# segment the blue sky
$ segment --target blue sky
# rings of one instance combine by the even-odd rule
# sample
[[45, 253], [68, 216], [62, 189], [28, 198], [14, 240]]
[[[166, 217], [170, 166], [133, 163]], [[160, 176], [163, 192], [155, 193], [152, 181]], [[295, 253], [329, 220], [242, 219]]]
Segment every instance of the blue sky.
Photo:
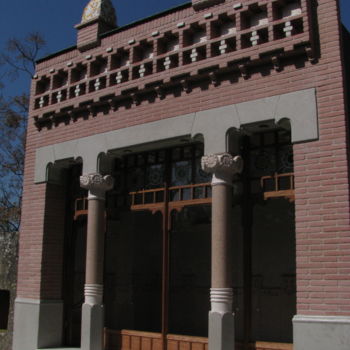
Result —
[[[27, 33], [37, 31], [42, 33], [47, 42], [47, 47], [44, 54], [52, 53], [73, 45], [76, 43], [76, 31], [73, 26], [79, 23], [84, 8], [89, 0], [0, 0], [0, 48], [2, 49], [7, 39], [13, 37], [24, 37]], [[186, 3], [186, 0], [112, 0], [117, 12], [118, 24], [121, 26], [164, 10]], [[350, 0], [341, 0], [341, 10], [343, 23], [350, 29]], [[7, 85], [7, 93], [12, 93], [18, 89], [27, 89], [28, 83], [18, 81]]]

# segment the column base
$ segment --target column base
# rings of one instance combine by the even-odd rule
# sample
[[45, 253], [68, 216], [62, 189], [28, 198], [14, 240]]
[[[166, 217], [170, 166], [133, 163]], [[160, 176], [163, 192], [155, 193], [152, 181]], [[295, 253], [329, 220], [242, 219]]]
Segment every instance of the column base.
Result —
[[350, 317], [334, 316], [310, 316], [297, 315], [293, 318], [294, 350], [350, 350]]
[[227, 312], [223, 313], [219, 312], [211, 311], [209, 313], [209, 350], [234, 350], [235, 345], [234, 326], [234, 314]]
[[103, 340], [104, 318], [104, 309], [103, 305], [97, 305], [83, 304], [82, 309], [82, 321], [81, 344], [81, 350], [103, 350]]
[[60, 347], [62, 344], [63, 330], [63, 302], [61, 301], [40, 300], [17, 298], [15, 302], [14, 329], [13, 350], [35, 350], [41, 348], [49, 348]]

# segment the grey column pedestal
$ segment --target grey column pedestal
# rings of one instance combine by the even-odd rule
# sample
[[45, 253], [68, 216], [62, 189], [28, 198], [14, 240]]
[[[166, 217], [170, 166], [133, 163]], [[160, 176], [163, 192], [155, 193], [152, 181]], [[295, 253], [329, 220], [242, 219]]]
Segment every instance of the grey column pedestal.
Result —
[[84, 303], [82, 309], [82, 329], [81, 346], [81, 350], [103, 350], [103, 339], [104, 317], [104, 309], [103, 305], [90, 305]]
[[218, 350], [233, 350], [235, 345], [234, 326], [234, 314], [228, 312], [224, 313], [211, 311], [209, 313], [209, 349]]

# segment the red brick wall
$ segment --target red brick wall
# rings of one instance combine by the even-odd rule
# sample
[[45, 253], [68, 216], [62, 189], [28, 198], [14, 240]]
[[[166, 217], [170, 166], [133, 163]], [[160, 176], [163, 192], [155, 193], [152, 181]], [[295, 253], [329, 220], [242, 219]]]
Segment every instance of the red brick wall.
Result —
[[44, 221], [44, 233], [43, 244], [44, 248], [42, 254], [41, 287], [41, 299], [62, 299], [63, 260], [64, 240], [64, 233], [66, 220], [65, 219], [66, 199], [64, 186], [49, 184], [46, 191], [46, 207]]
[[[295, 145], [296, 201], [296, 209], [298, 314], [350, 314], [350, 257], [348, 159], [346, 129], [346, 120], [344, 107], [343, 68], [341, 63], [338, 12], [337, 0], [319, 0], [317, 9], [320, 32], [321, 57], [317, 65], [306, 61], [304, 65], [287, 65], [280, 73], [272, 69], [267, 75], [258, 70], [246, 80], [240, 77], [238, 82], [232, 83], [225, 79], [218, 88], [211, 85], [207, 89], [195, 88], [188, 95], [184, 92], [179, 96], [167, 95], [165, 99], [152, 102], [143, 101], [138, 107], [134, 105], [129, 109], [121, 108], [117, 111], [108, 115], [98, 115], [88, 120], [79, 119], [67, 126], [62, 124], [49, 130], [45, 129], [38, 131], [30, 119], [29, 123], [23, 208], [24, 216], [21, 232], [21, 241], [18, 295], [22, 297], [40, 298], [40, 291], [46, 290], [46, 280], [40, 281], [42, 250], [43, 235], [45, 231], [44, 218], [45, 185], [33, 185], [35, 149], [43, 146], [129, 126], [221, 106], [314, 87], [317, 89], [317, 97], [320, 133], [320, 141]], [[163, 32], [174, 27], [174, 23], [186, 20], [191, 16], [202, 16], [207, 10], [194, 15], [192, 8], [185, 8], [177, 12], [168, 14], [151, 22], [144, 23], [103, 39], [101, 48], [91, 52], [105, 52], [105, 48], [118, 41], [123, 42], [133, 38], [138, 38], [157, 29]], [[50, 67], [72, 59], [79, 54], [74, 50], [41, 63], [38, 68], [40, 74], [46, 74]], [[232, 7], [233, 1], [226, 1], [221, 8]], [[45, 293], [49, 298], [53, 294]], [[53, 276], [57, 277], [57, 270]]]
[[98, 40], [99, 29], [99, 25], [97, 22], [89, 26], [82, 28], [78, 30], [77, 38], [77, 42], [78, 46], [85, 45], [93, 42]]
[[349, 180], [348, 157], [348, 127], [344, 107], [343, 68], [339, 57], [340, 29], [338, 25], [338, 13], [335, 1], [323, 1], [319, 8], [319, 22], [322, 29], [321, 44], [322, 61], [325, 71], [317, 78], [317, 86], [320, 138], [318, 142], [295, 145], [294, 151], [296, 182], [296, 217], [297, 251], [298, 305], [298, 314], [335, 315], [350, 315], [350, 241], [349, 218]]
[[44, 184], [32, 186], [25, 183], [25, 188], [31, 187], [31, 193], [24, 192], [24, 198], [30, 197], [30, 200], [24, 200], [23, 207], [22, 227], [20, 237], [20, 247], [19, 252], [20, 260], [18, 272], [18, 296], [29, 298], [51, 299], [56, 300], [61, 298], [62, 288], [63, 257], [62, 252], [63, 252], [65, 217], [65, 192], [62, 186], [50, 184], [46, 185]]

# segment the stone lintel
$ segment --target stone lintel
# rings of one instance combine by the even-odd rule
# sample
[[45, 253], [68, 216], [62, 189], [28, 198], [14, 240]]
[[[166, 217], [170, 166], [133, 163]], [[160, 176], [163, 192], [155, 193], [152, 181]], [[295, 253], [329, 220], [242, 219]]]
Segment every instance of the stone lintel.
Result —
[[83, 173], [87, 173], [99, 171], [97, 159], [101, 153], [120, 152], [124, 149], [130, 149], [144, 151], [154, 148], [154, 141], [167, 147], [178, 142], [184, 137], [195, 139], [198, 135], [202, 135], [204, 140], [205, 154], [215, 154], [227, 151], [227, 133], [233, 129], [238, 130], [248, 124], [272, 121], [277, 125], [282, 121], [286, 119], [290, 121], [292, 138], [292, 143], [304, 142], [317, 140], [319, 135], [318, 130], [316, 95], [316, 89], [312, 88], [305, 90], [301, 90], [290, 93], [220, 107], [156, 121], [115, 130], [60, 143], [45, 146], [36, 150], [35, 173], [34, 183], [47, 182], [47, 166], [63, 159], [81, 159], [83, 164]]

